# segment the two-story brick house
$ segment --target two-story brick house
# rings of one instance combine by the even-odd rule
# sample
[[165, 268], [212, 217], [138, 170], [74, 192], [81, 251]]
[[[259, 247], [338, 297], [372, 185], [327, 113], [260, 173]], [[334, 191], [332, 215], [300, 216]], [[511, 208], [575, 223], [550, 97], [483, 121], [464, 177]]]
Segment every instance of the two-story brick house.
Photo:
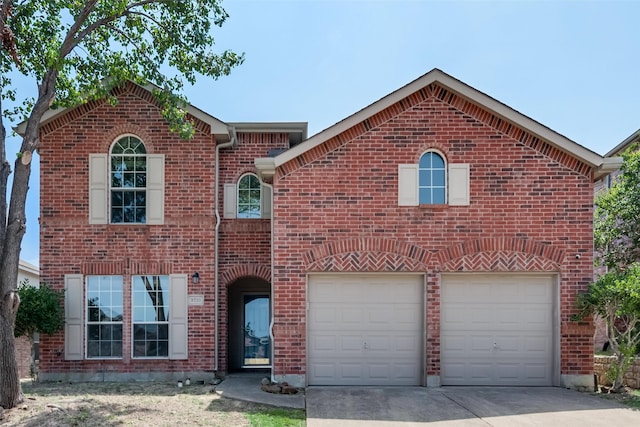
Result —
[[41, 132], [41, 275], [48, 284], [65, 289], [67, 322], [64, 334], [41, 340], [42, 378], [106, 379], [199, 377], [241, 369], [270, 368], [273, 378], [297, 385], [591, 385], [593, 368], [593, 324], [572, 322], [575, 295], [592, 281], [592, 213], [593, 181], [619, 165], [619, 160], [603, 158], [437, 69], [308, 139], [305, 123], [225, 123], [191, 106], [189, 112], [197, 130], [194, 140], [184, 142], [169, 131], [147, 89], [130, 84], [116, 92], [120, 103], [93, 102], [69, 111], [50, 112]]

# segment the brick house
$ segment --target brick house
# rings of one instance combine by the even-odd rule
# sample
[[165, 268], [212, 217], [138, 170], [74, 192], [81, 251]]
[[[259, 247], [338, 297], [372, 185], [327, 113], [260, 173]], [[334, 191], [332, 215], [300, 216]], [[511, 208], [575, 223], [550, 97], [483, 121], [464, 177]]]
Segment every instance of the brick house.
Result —
[[41, 273], [47, 283], [66, 290], [66, 333], [41, 339], [41, 378], [79, 380], [196, 378], [249, 369], [269, 369], [273, 378], [297, 385], [558, 385], [576, 387], [593, 385], [593, 324], [571, 322], [575, 297], [593, 278], [592, 220], [594, 181], [619, 166], [619, 159], [607, 159], [571, 141], [501, 103], [436, 69], [309, 139], [305, 123], [225, 123], [191, 106], [188, 111], [198, 132], [186, 143], [168, 130], [148, 89], [131, 84], [117, 90], [118, 106], [99, 101], [46, 115], [41, 131]]

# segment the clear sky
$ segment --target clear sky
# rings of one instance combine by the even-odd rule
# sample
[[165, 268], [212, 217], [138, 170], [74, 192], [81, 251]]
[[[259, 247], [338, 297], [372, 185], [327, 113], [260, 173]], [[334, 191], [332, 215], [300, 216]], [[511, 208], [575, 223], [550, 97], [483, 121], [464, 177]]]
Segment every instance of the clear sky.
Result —
[[[276, 121], [304, 121], [309, 123], [309, 136], [317, 133], [435, 68], [445, 72], [594, 151], [604, 154], [640, 127], [637, 103], [640, 98], [639, 70], [640, 50], [640, 1], [492, 1], [364, 0], [227, 0], [222, 3], [231, 17], [222, 27], [214, 30], [217, 48], [246, 52], [246, 61], [229, 76], [213, 81], [203, 78], [186, 92], [192, 104], [225, 122]], [[28, 203], [28, 231], [22, 246], [22, 259], [38, 265], [38, 172], [36, 161]]]

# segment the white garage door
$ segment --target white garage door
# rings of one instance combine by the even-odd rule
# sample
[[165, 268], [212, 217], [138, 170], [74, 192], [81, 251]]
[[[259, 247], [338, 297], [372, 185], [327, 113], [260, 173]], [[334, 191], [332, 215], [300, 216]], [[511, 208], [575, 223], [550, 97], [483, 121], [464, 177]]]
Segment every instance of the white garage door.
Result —
[[308, 385], [421, 385], [424, 313], [423, 306], [423, 276], [379, 274], [375, 275], [313, 275], [309, 277], [308, 294]]
[[553, 314], [554, 276], [550, 275], [444, 275], [441, 296], [441, 385], [501, 385], [552, 386], [553, 360]]

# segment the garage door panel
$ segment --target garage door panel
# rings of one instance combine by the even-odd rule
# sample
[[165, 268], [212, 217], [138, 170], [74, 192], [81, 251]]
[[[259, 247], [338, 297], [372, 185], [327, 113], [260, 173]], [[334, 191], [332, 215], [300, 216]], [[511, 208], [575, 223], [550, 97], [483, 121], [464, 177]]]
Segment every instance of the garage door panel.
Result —
[[552, 385], [553, 358], [553, 277], [549, 275], [525, 275], [498, 274], [494, 275], [451, 275], [443, 277], [441, 296], [441, 384], [446, 385]]
[[[423, 276], [391, 275], [311, 275], [309, 279], [308, 365], [309, 385], [421, 385], [424, 311], [423, 302]], [[337, 343], [332, 350], [331, 343]]]

